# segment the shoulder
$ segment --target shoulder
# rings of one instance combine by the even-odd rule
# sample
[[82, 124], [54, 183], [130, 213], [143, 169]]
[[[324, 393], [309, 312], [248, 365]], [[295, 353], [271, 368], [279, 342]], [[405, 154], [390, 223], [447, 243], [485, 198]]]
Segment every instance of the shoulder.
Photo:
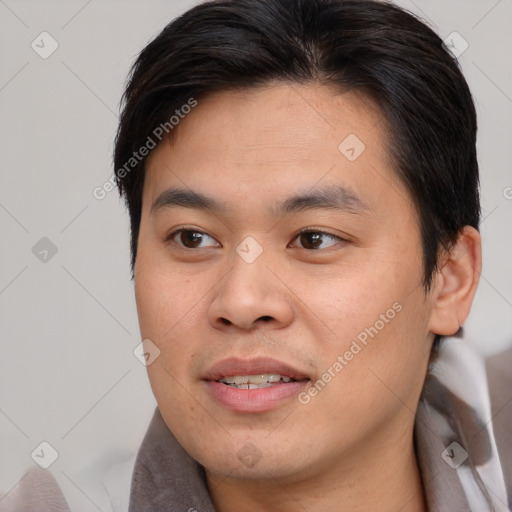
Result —
[[102, 463], [94, 464], [86, 471], [80, 471], [81, 476], [87, 483], [86, 493], [82, 490], [78, 490], [74, 485], [61, 476], [59, 472], [55, 473], [47, 469], [43, 469], [37, 465], [28, 468], [15, 487], [6, 493], [0, 493], [4, 497], [0, 498], [0, 512], [31, 512], [35, 511], [54, 512], [76, 512], [80, 510], [84, 510], [93, 503], [104, 512], [128, 512], [131, 480], [135, 459], [134, 455], [128, 458], [113, 460], [106, 468]]
[[39, 510], [44, 510], [48, 512], [71, 512], [68, 503], [61, 489], [52, 473], [35, 465], [29, 469], [24, 475], [13, 490], [4, 496], [0, 505], [0, 512], [19, 512]]
[[501, 464], [507, 488], [510, 503], [512, 503], [512, 344], [508, 349], [489, 358], [485, 361], [491, 407], [492, 419], [493, 428]]

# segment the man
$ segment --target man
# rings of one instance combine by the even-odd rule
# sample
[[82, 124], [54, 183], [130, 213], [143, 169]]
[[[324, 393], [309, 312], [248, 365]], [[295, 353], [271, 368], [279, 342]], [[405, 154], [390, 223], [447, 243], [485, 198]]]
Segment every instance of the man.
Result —
[[506, 461], [498, 453], [502, 440], [495, 437], [483, 364], [459, 340], [442, 338], [461, 334], [477, 287], [481, 263], [475, 110], [468, 87], [457, 65], [436, 34], [411, 15], [388, 3], [360, 0], [235, 0], [202, 3], [171, 23], [140, 53], [127, 86], [115, 150], [115, 172], [130, 213], [135, 293], [149, 376], [158, 407], [134, 465], [129, 511], [177, 510], [218, 511], [420, 511], [507, 510]]
[[[132, 259], [140, 328], [148, 352], [160, 355], [147, 369], [159, 408], [135, 466], [130, 510], [185, 509], [231, 511], [284, 510], [477, 510], [506, 508], [501, 470], [492, 432], [455, 390], [444, 391], [443, 376], [432, 374], [428, 409], [418, 406], [432, 352], [436, 353], [440, 337], [456, 334], [468, 315], [481, 269], [475, 111], [468, 88], [455, 62], [434, 33], [415, 18], [389, 4], [364, 1], [243, 1], [202, 3], [169, 25], [138, 57], [127, 89], [114, 157], [120, 189], [127, 201], [132, 225]], [[136, 150], [155, 142], [159, 144], [135, 170], [121, 171]], [[425, 444], [434, 452], [434, 462], [426, 461]], [[472, 456], [468, 444], [479, 444]], [[472, 430], [465, 438], [460, 425]]]

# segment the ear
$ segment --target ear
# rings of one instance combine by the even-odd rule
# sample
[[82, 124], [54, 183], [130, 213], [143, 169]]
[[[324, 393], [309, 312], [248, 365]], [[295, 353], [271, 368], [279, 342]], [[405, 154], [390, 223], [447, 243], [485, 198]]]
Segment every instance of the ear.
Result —
[[432, 310], [429, 326], [430, 331], [436, 334], [447, 336], [454, 335], [459, 329], [468, 316], [478, 283], [482, 265], [481, 250], [481, 240], [480, 233], [472, 227], [466, 225], [461, 232], [454, 247], [442, 256], [439, 269], [434, 277], [431, 290]]

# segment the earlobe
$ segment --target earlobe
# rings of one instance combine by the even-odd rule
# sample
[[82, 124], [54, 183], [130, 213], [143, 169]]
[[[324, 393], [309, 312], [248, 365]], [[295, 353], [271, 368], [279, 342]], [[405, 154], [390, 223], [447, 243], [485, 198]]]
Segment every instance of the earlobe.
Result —
[[481, 238], [479, 232], [471, 226], [465, 226], [459, 235], [456, 243], [451, 250], [442, 256], [439, 269], [434, 278], [431, 291], [432, 303], [432, 311], [429, 326], [431, 332], [445, 336], [454, 335], [459, 329], [468, 316], [477, 287], [481, 270]]

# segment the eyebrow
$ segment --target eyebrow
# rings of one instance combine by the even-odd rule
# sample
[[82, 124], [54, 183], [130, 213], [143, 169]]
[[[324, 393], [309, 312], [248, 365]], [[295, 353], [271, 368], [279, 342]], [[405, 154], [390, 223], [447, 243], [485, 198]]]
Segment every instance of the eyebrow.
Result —
[[227, 208], [217, 201], [202, 194], [191, 190], [176, 188], [170, 188], [161, 193], [153, 203], [151, 207], [151, 212], [166, 208], [169, 208], [178, 206], [203, 210], [223, 211]]
[[275, 213], [286, 214], [314, 209], [332, 209], [345, 211], [349, 213], [368, 213], [372, 211], [368, 204], [359, 197], [355, 193], [351, 188], [341, 185], [336, 185], [322, 188], [317, 187], [304, 193], [293, 196], [287, 199], [281, 204], [274, 208]]
[[[316, 209], [333, 209], [358, 214], [370, 213], [372, 210], [365, 201], [355, 194], [352, 188], [340, 185], [325, 187], [318, 187], [290, 197], [282, 202], [273, 204], [270, 211], [276, 216]], [[201, 210], [210, 210], [214, 212], [224, 212], [228, 210], [227, 205], [203, 194], [190, 190], [178, 188], [170, 188], [161, 193], [152, 204], [151, 213], [165, 208], [180, 207], [191, 208]]]

